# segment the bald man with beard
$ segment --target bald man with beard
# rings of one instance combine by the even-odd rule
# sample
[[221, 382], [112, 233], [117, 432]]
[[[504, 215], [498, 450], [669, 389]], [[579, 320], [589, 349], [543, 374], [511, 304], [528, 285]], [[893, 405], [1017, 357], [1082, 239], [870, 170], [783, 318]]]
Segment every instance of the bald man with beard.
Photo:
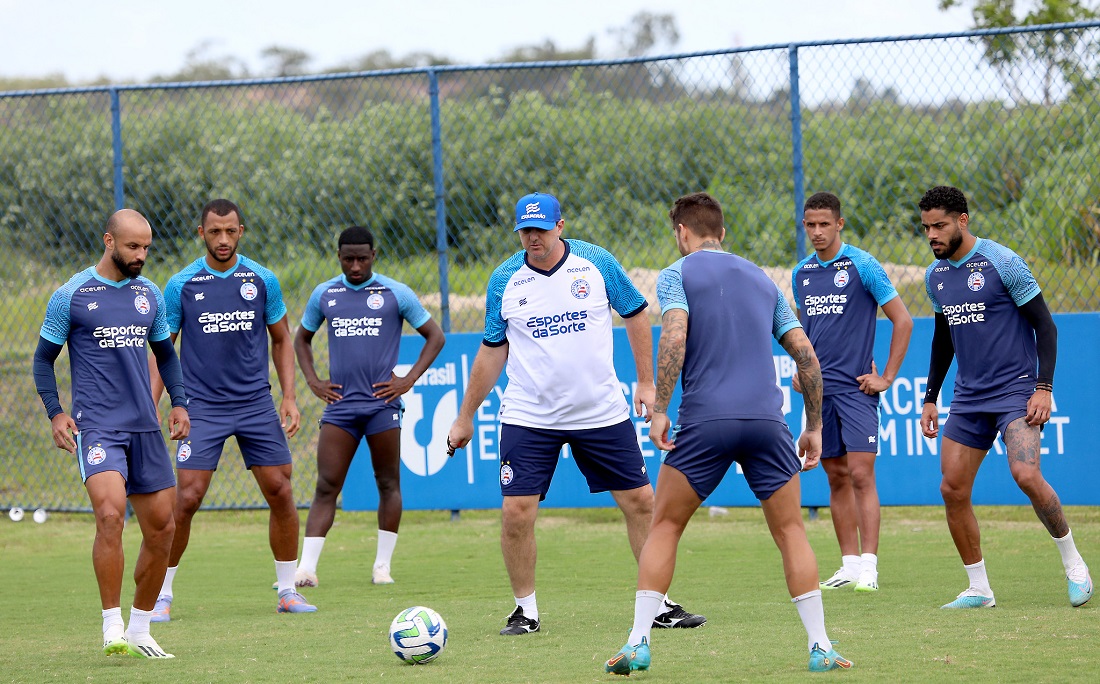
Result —
[[[190, 426], [180, 364], [171, 344], [162, 293], [155, 284], [140, 275], [152, 242], [152, 230], [144, 215], [126, 208], [111, 215], [103, 238], [105, 249], [99, 263], [76, 274], [50, 297], [34, 360], [35, 384], [51, 422], [54, 444], [75, 456], [95, 516], [96, 533], [93, 545], [93, 563], [102, 605], [104, 654], [127, 654], [140, 658], [174, 658], [159, 646], [149, 632], [150, 618], [166, 568], [174, 531], [175, 478], [152, 398], [145, 345], [151, 347], [173, 403], [168, 420], [172, 440], [187, 436]], [[128, 630], [124, 626], [120, 606], [124, 564], [122, 538], [127, 500], [133, 508], [143, 537], [134, 572], [136, 585]], [[70, 351], [72, 408], [68, 414], [61, 408], [53, 364], [66, 343]]]

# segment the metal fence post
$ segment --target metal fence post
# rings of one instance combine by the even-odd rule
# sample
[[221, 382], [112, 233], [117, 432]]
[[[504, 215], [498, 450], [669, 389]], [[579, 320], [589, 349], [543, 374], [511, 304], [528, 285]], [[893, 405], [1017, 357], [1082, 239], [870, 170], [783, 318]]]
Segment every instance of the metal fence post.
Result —
[[121, 115], [119, 89], [111, 87], [109, 91], [110, 95], [111, 111], [113, 162], [114, 205], [116, 211], [124, 208], [123, 148], [121, 126]]
[[441, 316], [441, 327], [444, 332], [450, 332], [448, 249], [443, 171], [444, 173], [441, 127], [438, 75], [434, 69], [428, 70], [432, 145], [434, 192], [436, 219], [436, 247], [438, 258]]
[[799, 87], [798, 46], [790, 45], [788, 49], [790, 69], [790, 94], [792, 145], [792, 170], [794, 198], [794, 225], [797, 249], [797, 257], [799, 261], [806, 256], [805, 234], [802, 229], [803, 209], [805, 198], [802, 141], [800, 100]]

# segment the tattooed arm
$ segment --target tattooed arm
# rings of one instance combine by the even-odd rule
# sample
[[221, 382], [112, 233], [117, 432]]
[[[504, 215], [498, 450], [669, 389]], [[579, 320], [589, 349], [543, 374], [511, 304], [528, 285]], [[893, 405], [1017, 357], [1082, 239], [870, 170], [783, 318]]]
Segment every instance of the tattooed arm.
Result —
[[674, 447], [668, 439], [668, 432], [671, 424], [667, 414], [668, 406], [684, 364], [688, 323], [688, 312], [678, 308], [672, 308], [665, 312], [662, 318], [662, 328], [658, 346], [656, 376], [656, 400], [652, 410], [653, 418], [649, 436], [657, 448], [666, 451], [670, 450]]
[[801, 327], [797, 327], [784, 333], [779, 342], [796, 363], [798, 379], [803, 397], [806, 417], [806, 426], [798, 441], [799, 456], [805, 458], [803, 470], [809, 470], [817, 466], [821, 453], [822, 407], [822, 380], [820, 366], [813, 348]]
[[821, 408], [822, 380], [820, 366], [814, 350], [802, 328], [792, 328], [781, 337], [780, 343], [797, 365], [797, 374], [804, 400], [808, 430], [820, 430], [822, 426]]

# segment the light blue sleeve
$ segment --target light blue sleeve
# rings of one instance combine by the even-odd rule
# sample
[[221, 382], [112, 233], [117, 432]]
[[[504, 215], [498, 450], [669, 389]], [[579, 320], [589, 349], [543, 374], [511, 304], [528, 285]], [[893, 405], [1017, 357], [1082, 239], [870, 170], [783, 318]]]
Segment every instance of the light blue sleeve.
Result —
[[166, 285], [163, 294], [165, 302], [165, 309], [167, 324], [170, 332], [177, 333], [181, 330], [182, 324], [182, 304], [181, 300], [182, 292], [182, 284], [185, 280], [180, 273], [170, 279]]
[[787, 332], [792, 329], [802, 327], [800, 323], [789, 305], [781, 289], [776, 285], [777, 300], [773, 315], [773, 337], [778, 341]]
[[672, 309], [680, 309], [686, 311], [690, 311], [682, 280], [682, 265], [685, 258], [681, 258], [659, 273], [656, 284], [657, 299], [662, 315]]
[[998, 243], [984, 239], [980, 249], [990, 260], [1016, 305], [1021, 306], [1040, 294], [1041, 290], [1029, 268], [1022, 258], [1012, 250]]
[[93, 277], [94, 267], [89, 268], [75, 274], [61, 287], [52, 295], [48, 303], [45, 318], [40, 331], [40, 336], [55, 344], [62, 345], [66, 344], [70, 330], [70, 314], [71, 300], [73, 295], [79, 287]]
[[863, 250], [853, 249], [850, 256], [865, 288], [874, 298], [880, 307], [898, 296], [898, 293], [881, 265], [874, 256]]
[[418, 329], [431, 319], [430, 313], [422, 306], [413, 290], [405, 284], [387, 277], [378, 275], [377, 277], [380, 283], [389, 288], [394, 294], [398, 302], [400, 314], [414, 329]]
[[523, 264], [523, 252], [519, 252], [496, 268], [491, 276], [487, 287], [486, 302], [485, 327], [483, 341], [489, 346], [500, 346], [507, 340], [507, 322], [502, 315], [502, 307], [503, 295], [510, 279]]
[[318, 285], [313, 291], [307, 302], [303, 315], [301, 323], [302, 327], [312, 332], [316, 332], [324, 322], [325, 318], [321, 309], [320, 303], [323, 292], [331, 286], [332, 281], [327, 281]]
[[70, 288], [66, 285], [56, 291], [51, 297], [47, 306], [45, 318], [40, 331], [41, 337], [55, 344], [62, 345], [66, 343], [70, 329], [70, 307], [72, 295], [75, 288]]
[[280, 282], [274, 272], [250, 259], [244, 258], [244, 260], [251, 270], [258, 274], [265, 284], [266, 291], [265, 314], [265, 325], [271, 325], [279, 321], [288, 313], [282, 295]]
[[635, 315], [646, 307], [647, 302], [631, 281], [623, 268], [611, 253], [602, 247], [578, 240], [569, 240], [571, 250], [577, 255], [593, 263], [603, 277], [607, 294], [611, 307], [624, 318]]
[[167, 317], [165, 297], [157, 285], [151, 281], [141, 278], [146, 282], [153, 293], [157, 304], [157, 309], [153, 324], [148, 333], [148, 339], [155, 342], [170, 338], [170, 332]]
[[932, 263], [927, 269], [925, 275], [925, 280], [926, 292], [932, 305], [933, 311], [936, 313], [942, 313], [942, 308], [933, 292], [930, 281], [933, 272], [937, 263], [941, 263], [937, 261]]

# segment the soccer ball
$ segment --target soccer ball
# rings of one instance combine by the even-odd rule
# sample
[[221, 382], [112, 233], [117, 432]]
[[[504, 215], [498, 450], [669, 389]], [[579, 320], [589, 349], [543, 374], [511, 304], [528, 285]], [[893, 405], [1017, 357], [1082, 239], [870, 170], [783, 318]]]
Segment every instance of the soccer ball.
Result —
[[10, 519], [14, 522], [18, 522], [22, 520], [24, 516], [24, 510], [20, 507], [14, 507], [9, 510], [9, 515]]
[[420, 664], [432, 661], [441, 653], [447, 642], [448, 634], [447, 626], [441, 616], [432, 609], [420, 606], [416, 606], [404, 610], [395, 617], [390, 626], [390, 644], [393, 651], [403, 661], [413, 664]]

